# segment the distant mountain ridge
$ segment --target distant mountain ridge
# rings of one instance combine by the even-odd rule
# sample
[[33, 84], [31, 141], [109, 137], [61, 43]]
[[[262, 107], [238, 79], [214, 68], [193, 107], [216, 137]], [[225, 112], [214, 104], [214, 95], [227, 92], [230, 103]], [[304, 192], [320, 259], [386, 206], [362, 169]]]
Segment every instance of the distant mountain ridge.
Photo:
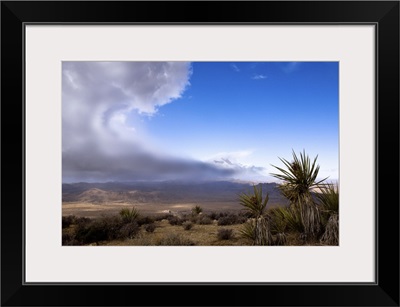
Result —
[[[189, 182], [169, 181], [151, 182], [140, 181], [136, 182], [122, 182], [88, 183], [84, 182], [76, 183], [66, 183], [62, 184], [62, 202], [83, 202], [100, 204], [110, 202], [143, 203], [166, 203], [170, 204], [174, 203], [191, 202], [201, 203], [208, 202], [238, 203], [240, 193], [253, 193], [253, 188], [251, 184], [247, 183], [224, 181]], [[263, 195], [269, 194], [269, 205], [288, 204], [288, 201], [280, 194], [277, 183], [262, 183]]]

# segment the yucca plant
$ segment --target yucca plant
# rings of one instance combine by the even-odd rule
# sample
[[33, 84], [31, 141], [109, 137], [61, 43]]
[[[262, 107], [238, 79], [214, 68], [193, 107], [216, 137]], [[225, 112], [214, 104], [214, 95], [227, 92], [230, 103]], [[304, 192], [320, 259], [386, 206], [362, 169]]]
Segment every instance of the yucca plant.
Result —
[[337, 185], [330, 183], [332, 184], [324, 184], [319, 187], [320, 192], [316, 194], [316, 198], [317, 198], [321, 206], [322, 210], [322, 218], [325, 230], [321, 238], [321, 243], [329, 245], [338, 245], [339, 241], [339, 194], [338, 190]]
[[253, 188], [253, 194], [251, 194], [243, 193], [239, 195], [239, 199], [240, 203], [244, 208], [244, 210], [251, 214], [252, 217], [257, 218], [264, 215], [266, 210], [266, 206], [268, 202], [269, 198], [268, 193], [266, 196], [263, 201], [262, 188], [261, 184], [258, 186], [254, 185]]
[[[262, 189], [261, 185], [257, 186], [253, 185], [253, 194], [249, 194], [243, 193], [239, 195], [240, 204], [242, 205], [247, 212], [249, 212], [254, 219], [254, 223], [252, 229], [253, 233], [248, 235], [247, 237], [253, 237], [254, 243], [256, 245], [271, 245], [273, 242], [273, 240], [270, 228], [270, 217], [266, 213], [266, 208], [269, 198], [268, 193], [263, 200]], [[250, 226], [246, 223], [243, 230], [246, 232], [250, 231]]]
[[125, 223], [131, 223], [138, 219], [139, 215], [139, 211], [134, 207], [130, 210], [128, 208], [124, 208], [120, 210], [119, 215], [120, 213], [120, 216]]
[[304, 234], [308, 237], [315, 237], [320, 231], [321, 218], [319, 209], [312, 196], [312, 190], [320, 185], [327, 178], [317, 181], [317, 177], [319, 172], [320, 167], [316, 163], [318, 156], [311, 162], [310, 158], [303, 149], [303, 153], [300, 153], [300, 159], [293, 150], [292, 152], [293, 158], [292, 162], [282, 158], [279, 158], [287, 169], [273, 165], [280, 173], [271, 173], [272, 176], [282, 181], [282, 183], [279, 188], [281, 192], [290, 202], [294, 210], [299, 210], [304, 229]]

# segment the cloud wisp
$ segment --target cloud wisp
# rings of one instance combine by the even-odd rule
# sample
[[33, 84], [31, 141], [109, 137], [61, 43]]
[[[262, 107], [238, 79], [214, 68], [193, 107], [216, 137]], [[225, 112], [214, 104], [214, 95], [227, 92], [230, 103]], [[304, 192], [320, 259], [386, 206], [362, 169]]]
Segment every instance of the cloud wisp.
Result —
[[261, 74], [257, 74], [253, 76], [252, 79], [255, 80], [260, 80], [265, 79], [268, 77], [265, 75]]
[[230, 63], [231, 68], [236, 72], [240, 72], [240, 70], [238, 66], [236, 64], [232, 63], [231, 65]]

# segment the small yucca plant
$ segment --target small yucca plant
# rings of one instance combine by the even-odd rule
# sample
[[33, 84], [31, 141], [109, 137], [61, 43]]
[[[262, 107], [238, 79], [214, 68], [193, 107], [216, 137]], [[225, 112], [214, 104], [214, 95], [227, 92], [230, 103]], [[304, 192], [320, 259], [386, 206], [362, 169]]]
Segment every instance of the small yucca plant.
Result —
[[120, 210], [119, 215], [120, 213], [120, 216], [125, 223], [131, 223], [136, 220], [138, 219], [139, 215], [140, 215], [138, 210], [134, 207], [130, 210], [128, 208], [124, 208]]
[[329, 245], [338, 245], [339, 241], [339, 194], [338, 190], [337, 185], [333, 184], [325, 184], [320, 187], [320, 193], [317, 193], [316, 196], [322, 208], [322, 214], [323, 222], [325, 230], [321, 238], [321, 243]]
[[246, 211], [250, 213], [253, 217], [257, 218], [264, 215], [269, 198], [268, 193], [266, 196], [264, 200], [263, 201], [262, 191], [262, 187], [260, 184], [259, 187], [258, 187], [254, 185], [253, 188], [254, 189], [253, 194], [249, 194], [243, 193], [239, 195], [240, 204], [243, 206]]
[[197, 205], [193, 207], [192, 210], [192, 214], [197, 215], [198, 215], [204, 210], [199, 206]]
[[324, 184], [319, 186], [320, 193], [316, 193], [316, 197], [321, 205], [324, 211], [326, 211], [332, 213], [338, 213], [339, 211], [339, 194], [338, 190], [337, 185], [330, 183], [327, 184]]
[[259, 187], [253, 185], [253, 194], [249, 194], [243, 193], [239, 196], [240, 203], [244, 208], [248, 212], [254, 217], [254, 224], [244, 224], [243, 229], [242, 235], [246, 236], [249, 238], [253, 237], [254, 245], [271, 245], [273, 242], [273, 240], [270, 228], [270, 217], [266, 215], [266, 208], [269, 198], [267, 194], [263, 200], [262, 190], [262, 186], [260, 184]]

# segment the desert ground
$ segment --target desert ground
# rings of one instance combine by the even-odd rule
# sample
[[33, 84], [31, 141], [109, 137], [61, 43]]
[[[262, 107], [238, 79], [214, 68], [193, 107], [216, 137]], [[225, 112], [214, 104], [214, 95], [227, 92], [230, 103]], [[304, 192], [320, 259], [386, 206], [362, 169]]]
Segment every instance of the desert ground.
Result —
[[73, 215], [80, 217], [97, 218], [106, 215], [118, 215], [121, 209], [126, 208], [132, 208], [133, 206], [137, 209], [144, 215], [161, 215], [170, 213], [175, 214], [186, 214], [190, 213], [191, 209], [197, 205], [201, 206], [205, 212], [222, 211], [230, 211], [234, 212], [239, 211], [242, 209], [238, 203], [222, 202], [191, 203], [188, 202], [175, 204], [171, 203], [138, 203], [134, 204], [125, 202], [115, 202], [98, 204], [86, 202], [64, 202], [62, 205], [62, 215], [65, 216]]

